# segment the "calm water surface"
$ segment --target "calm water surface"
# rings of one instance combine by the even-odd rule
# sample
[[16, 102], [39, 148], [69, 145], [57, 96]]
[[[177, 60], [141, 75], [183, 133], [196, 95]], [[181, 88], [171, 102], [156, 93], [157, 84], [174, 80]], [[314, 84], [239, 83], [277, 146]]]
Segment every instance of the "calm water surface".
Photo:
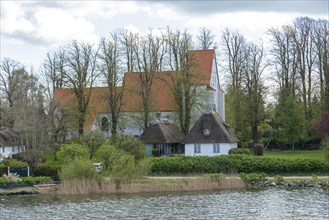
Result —
[[256, 191], [224, 191], [195, 193], [130, 195], [120, 196], [73, 196], [6, 196], [0, 197], [0, 220], [13, 219], [82, 219], [278, 219], [282, 220], [289, 219], [299, 219], [303, 220], [312, 219], [329, 219], [329, 191], [321, 189], [308, 189], [296, 190], [274, 189]]

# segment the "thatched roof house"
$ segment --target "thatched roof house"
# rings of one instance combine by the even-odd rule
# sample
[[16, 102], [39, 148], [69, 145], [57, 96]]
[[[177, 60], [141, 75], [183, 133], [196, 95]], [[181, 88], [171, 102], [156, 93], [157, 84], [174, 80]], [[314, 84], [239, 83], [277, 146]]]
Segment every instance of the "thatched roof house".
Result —
[[167, 122], [156, 121], [156, 122], [152, 124], [147, 128], [145, 130], [141, 136], [141, 140], [145, 143], [147, 153], [150, 157], [152, 154], [152, 149], [158, 149], [160, 155], [164, 155], [177, 154], [184, 153], [184, 148], [180, 144], [184, 138], [183, 134], [180, 130], [175, 124]]
[[18, 135], [14, 132], [8, 128], [3, 126], [0, 126], [0, 145], [1, 147], [8, 146], [18, 146], [20, 145], [19, 138], [20, 140], [19, 135]]
[[6, 127], [2, 126], [0, 126], [0, 159], [1, 161], [1, 157], [6, 157], [4, 158], [11, 157], [13, 154], [25, 151], [25, 148], [20, 141], [20, 136], [14, 132], [10, 129]]
[[182, 143], [186, 144], [185, 145], [185, 155], [191, 155], [189, 156], [198, 155], [206, 155], [210, 156], [222, 154], [228, 154], [228, 151], [232, 148], [236, 148], [238, 140], [234, 134], [234, 133], [230, 131], [229, 127], [215, 111], [207, 110], [202, 115], [184, 139]]

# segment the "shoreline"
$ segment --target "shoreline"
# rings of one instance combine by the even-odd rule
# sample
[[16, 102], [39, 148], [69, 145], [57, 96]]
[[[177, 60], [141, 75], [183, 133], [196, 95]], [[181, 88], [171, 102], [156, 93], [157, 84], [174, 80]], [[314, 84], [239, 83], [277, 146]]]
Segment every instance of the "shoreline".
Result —
[[318, 188], [329, 189], [329, 176], [320, 176], [315, 178], [310, 176], [295, 176], [283, 177], [283, 181], [275, 182], [274, 177], [266, 177], [266, 181], [253, 182], [245, 183], [240, 177], [236, 176], [213, 177], [197, 176], [149, 176], [144, 179], [144, 181], [139, 181], [126, 183], [122, 183], [118, 185], [110, 182], [99, 183], [93, 180], [81, 180], [67, 181], [57, 184], [40, 184], [27, 187], [14, 187], [10, 189], [4, 189], [0, 187], [0, 196], [21, 195], [31, 195], [35, 194], [48, 195], [77, 195], [100, 194], [123, 194], [146, 193], [173, 192], [193, 192], [198, 191], [221, 190], [255, 189], [277, 188], [288, 189]]

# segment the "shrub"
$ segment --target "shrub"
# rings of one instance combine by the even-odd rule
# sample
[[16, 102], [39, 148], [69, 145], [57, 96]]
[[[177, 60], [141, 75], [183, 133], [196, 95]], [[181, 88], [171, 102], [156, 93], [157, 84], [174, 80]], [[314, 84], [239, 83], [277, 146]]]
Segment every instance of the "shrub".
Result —
[[28, 165], [28, 163], [20, 161], [14, 159], [6, 158], [5, 160], [4, 158], [3, 164], [4, 166], [9, 167], [27, 167]]
[[247, 182], [248, 183], [252, 183], [264, 181], [266, 180], [265, 177], [267, 176], [266, 173], [250, 173], [248, 174], [244, 173], [240, 173], [239, 175], [243, 181]]
[[276, 175], [275, 177], [274, 175], [274, 181], [277, 182], [275, 183], [284, 182], [284, 180], [282, 176], [278, 175]]
[[33, 184], [48, 183], [52, 182], [51, 178], [50, 177], [42, 176], [38, 176], [34, 177], [21, 177], [21, 183], [28, 184]]
[[118, 148], [119, 149], [123, 150], [130, 154], [134, 156], [136, 160], [140, 160], [146, 157], [146, 151], [145, 146], [143, 142], [137, 138], [132, 136], [126, 136], [122, 137], [114, 136], [110, 138], [109, 143], [109, 144], [114, 146]]
[[104, 145], [96, 152], [96, 156], [101, 160], [104, 165], [104, 169], [109, 172], [111, 176], [114, 176], [120, 179], [124, 179], [125, 178], [129, 179], [146, 174], [148, 169], [147, 170], [148, 165], [147, 161], [141, 160], [136, 160], [134, 156], [128, 153], [113, 146], [109, 145]]
[[45, 176], [49, 177], [54, 180], [59, 180], [59, 173], [61, 169], [61, 167], [60, 165], [46, 164], [39, 164], [35, 166], [34, 171], [34, 175], [37, 176]]
[[329, 161], [329, 137], [326, 138], [326, 139], [322, 141], [321, 147], [323, 148], [325, 153], [325, 157], [326, 161]]
[[263, 156], [264, 154], [264, 144], [258, 143], [256, 144], [254, 144], [253, 147], [253, 154], [256, 156]]
[[[16, 182], [16, 183], [23, 184], [35, 184], [46, 183], [50, 183], [51, 181], [52, 180], [48, 177], [42, 176], [38, 176], [36, 177], [22, 177], [18, 178], [21, 180], [17, 181]], [[0, 177], [0, 185], [8, 184], [11, 182], [5, 177]]]
[[79, 179], [77, 180], [88, 179], [98, 179], [98, 173], [97, 173], [95, 168], [90, 160], [86, 160], [76, 159], [74, 161], [68, 164], [63, 165], [61, 170], [59, 174], [61, 180], [74, 180]]
[[155, 157], [159, 157], [160, 155], [159, 149], [155, 148], [156, 149], [152, 149], [152, 155]]
[[94, 153], [98, 150], [101, 145], [105, 144], [106, 140], [101, 130], [97, 130], [93, 131], [87, 132], [82, 136], [81, 141], [82, 145], [86, 147], [88, 149], [90, 156], [90, 158], [91, 160], [94, 155]]
[[8, 175], [4, 174], [3, 176], [7, 181], [9, 183], [16, 183], [21, 181], [21, 179], [20, 179], [18, 174], [14, 173], [9, 173]]
[[0, 176], [4, 175], [2, 174], [7, 174], [8, 168], [8, 167], [4, 165], [0, 165]]
[[229, 154], [231, 155], [232, 154], [243, 154], [250, 155], [251, 153], [250, 154], [250, 149], [244, 148], [233, 148], [229, 150]]
[[89, 159], [89, 154], [88, 150], [80, 145], [80, 144], [73, 143], [71, 144], [65, 144], [61, 145], [60, 149], [57, 153], [58, 160], [62, 163], [69, 163], [75, 160], [76, 159], [82, 160], [86, 160]]
[[1, 176], [0, 177], [0, 185], [8, 184], [9, 182], [8, 181], [5, 177]]
[[116, 157], [119, 155], [121, 151], [118, 151], [114, 146], [110, 145], [102, 145], [99, 149], [95, 154], [95, 157], [101, 161], [104, 166], [104, 170], [108, 170], [112, 167], [115, 156]]

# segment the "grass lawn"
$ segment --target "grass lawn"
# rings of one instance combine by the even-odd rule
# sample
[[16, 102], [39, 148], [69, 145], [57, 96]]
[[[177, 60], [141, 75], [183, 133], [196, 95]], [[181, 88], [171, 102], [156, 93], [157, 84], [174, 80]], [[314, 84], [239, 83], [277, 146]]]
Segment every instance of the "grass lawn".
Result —
[[302, 158], [305, 159], [310, 159], [325, 160], [325, 152], [322, 150], [294, 150], [296, 151], [288, 150], [276, 151], [266, 150], [264, 154], [264, 157], [275, 158], [294, 159]]

